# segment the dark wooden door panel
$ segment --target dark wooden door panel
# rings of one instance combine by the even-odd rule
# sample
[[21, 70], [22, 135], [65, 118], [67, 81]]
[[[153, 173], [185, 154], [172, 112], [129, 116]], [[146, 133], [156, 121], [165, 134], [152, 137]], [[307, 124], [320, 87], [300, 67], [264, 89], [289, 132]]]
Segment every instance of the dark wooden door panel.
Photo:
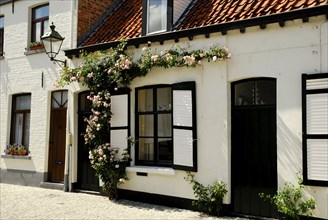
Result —
[[86, 145], [82, 134], [85, 132], [87, 124], [84, 120], [85, 117], [89, 117], [91, 114], [91, 102], [87, 98], [88, 92], [84, 92], [79, 95], [79, 104], [78, 125], [79, 129], [78, 130], [79, 134], [78, 141], [78, 172], [77, 187], [80, 189], [86, 190], [99, 191], [99, 180], [95, 174], [95, 170], [91, 166], [89, 158], [89, 146]]
[[258, 194], [262, 192], [273, 194], [277, 188], [277, 170], [276, 135], [276, 112], [275, 107], [267, 107], [234, 108], [232, 114], [232, 199], [234, 212], [248, 215], [272, 217], [276, 216], [276, 210], [271, 209], [270, 204], [260, 199]]
[[65, 158], [66, 135], [66, 117], [67, 109], [53, 109], [51, 112], [50, 138], [49, 141], [49, 149], [48, 172], [48, 181], [53, 182], [63, 182], [64, 178]]

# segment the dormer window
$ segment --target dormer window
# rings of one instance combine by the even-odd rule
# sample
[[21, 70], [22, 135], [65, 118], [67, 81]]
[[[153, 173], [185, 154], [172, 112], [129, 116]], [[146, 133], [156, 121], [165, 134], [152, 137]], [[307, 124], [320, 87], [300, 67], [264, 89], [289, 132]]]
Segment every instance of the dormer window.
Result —
[[172, 23], [172, 0], [143, 0], [143, 35], [151, 34], [159, 32], [163, 32], [171, 29]]
[[152, 33], [162, 31], [166, 31], [167, 27], [167, 0], [148, 0], [148, 4], [147, 33]]

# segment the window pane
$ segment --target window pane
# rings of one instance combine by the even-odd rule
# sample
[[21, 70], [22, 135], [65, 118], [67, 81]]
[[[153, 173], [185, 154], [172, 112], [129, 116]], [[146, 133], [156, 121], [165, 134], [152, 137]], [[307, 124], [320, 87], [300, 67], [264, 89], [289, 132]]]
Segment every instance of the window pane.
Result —
[[30, 113], [26, 113], [25, 115], [25, 119], [24, 130], [25, 130], [24, 137], [24, 141], [23, 143], [25, 147], [29, 147], [29, 143], [30, 131]]
[[53, 92], [52, 95], [52, 108], [60, 108], [67, 107], [67, 99], [68, 99], [67, 95], [67, 91], [56, 91], [58, 92]]
[[252, 81], [249, 81], [240, 83], [236, 85], [235, 86], [235, 104], [236, 106], [245, 105], [271, 105], [276, 104], [276, 84], [274, 80], [256, 80]]
[[4, 16], [0, 17], [0, 29], [3, 28], [4, 28], [4, 17], [2, 17]]
[[171, 96], [171, 88], [161, 88], [157, 89], [157, 110], [160, 111], [164, 111], [171, 110], [171, 105], [172, 101]]
[[35, 17], [33, 18], [38, 19], [43, 17], [47, 17], [49, 14], [49, 5], [48, 5], [34, 9], [35, 13]]
[[23, 114], [15, 114], [15, 132], [14, 143], [21, 144], [22, 144], [23, 127]]
[[252, 91], [254, 90], [254, 82], [252, 81], [250, 82], [246, 82], [238, 84], [235, 87], [235, 105], [249, 105], [253, 103]]
[[138, 139], [139, 149], [139, 160], [154, 160], [154, 140], [151, 138], [140, 138]]
[[156, 32], [157, 31], [166, 30], [167, 16], [167, 0], [149, 0], [148, 11], [148, 33]]
[[49, 20], [44, 20], [44, 25], [42, 34], [43, 34], [47, 32], [49, 28]]
[[161, 137], [171, 137], [172, 135], [172, 115], [170, 114], [159, 114], [158, 117], [158, 136]]
[[154, 136], [154, 116], [152, 115], [139, 115], [139, 136], [143, 136], [152, 137]]
[[172, 162], [173, 160], [173, 143], [171, 138], [159, 138], [158, 141], [158, 160], [164, 161], [168, 161]]
[[271, 80], [260, 80], [258, 81], [257, 82], [257, 93], [258, 91], [256, 102], [257, 105], [272, 105], [276, 104], [276, 85], [275, 81]]
[[40, 41], [41, 31], [41, 22], [39, 22], [35, 24], [35, 42], [38, 41]]
[[61, 103], [63, 107], [66, 107], [67, 109], [68, 97], [68, 92], [66, 91], [62, 91], [63, 96], [62, 97], [62, 103]]
[[25, 95], [23, 96], [17, 96], [16, 99], [16, 109], [14, 110], [29, 110], [31, 107], [31, 96], [29, 95]]
[[153, 111], [153, 90], [151, 89], [143, 89], [138, 91], [138, 111], [140, 112]]

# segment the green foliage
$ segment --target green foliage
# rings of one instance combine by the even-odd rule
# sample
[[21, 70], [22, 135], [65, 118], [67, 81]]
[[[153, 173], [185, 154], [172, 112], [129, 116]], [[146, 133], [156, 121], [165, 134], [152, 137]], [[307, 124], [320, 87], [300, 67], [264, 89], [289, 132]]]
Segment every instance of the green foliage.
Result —
[[127, 149], [122, 152], [119, 151], [119, 148], [111, 147], [109, 143], [108, 143], [97, 146], [98, 147], [89, 151], [89, 157], [91, 164], [91, 166], [95, 169], [96, 175], [99, 178], [103, 181], [103, 190], [108, 193], [109, 200], [115, 200], [118, 198], [117, 191], [117, 185], [123, 183], [128, 179], [126, 174], [125, 169], [129, 161], [130, 157], [128, 153], [129, 149]]
[[227, 192], [226, 188], [226, 184], [224, 182], [216, 180], [212, 185], [205, 186], [200, 183], [196, 180], [195, 181], [195, 176], [189, 172], [187, 172], [187, 177], [184, 178], [192, 185], [192, 186], [195, 196], [198, 200], [194, 201], [193, 201], [192, 205], [196, 207], [201, 211], [205, 213], [210, 215], [219, 216], [222, 207], [223, 199]]
[[276, 194], [272, 196], [273, 195], [265, 195], [264, 193], [260, 193], [259, 196], [266, 201], [267, 200], [276, 206], [279, 212], [284, 214], [292, 219], [300, 219], [300, 215], [304, 215], [311, 216], [312, 212], [315, 208], [315, 200], [312, 198], [306, 200], [302, 198], [302, 191], [304, 187], [302, 180], [299, 176], [298, 181], [298, 185], [294, 185], [289, 182], [285, 182], [284, 186], [278, 190]]

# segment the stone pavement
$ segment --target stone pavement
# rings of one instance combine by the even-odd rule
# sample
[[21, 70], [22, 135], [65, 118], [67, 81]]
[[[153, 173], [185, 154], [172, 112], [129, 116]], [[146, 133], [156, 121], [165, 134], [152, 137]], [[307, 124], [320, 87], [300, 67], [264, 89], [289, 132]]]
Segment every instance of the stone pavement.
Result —
[[241, 219], [239, 218], [217, 218], [208, 216], [198, 212], [180, 209], [135, 202], [124, 200], [120, 200], [116, 202], [109, 201], [107, 197], [82, 193], [70, 193], [57, 190], [46, 189], [42, 188], [13, 185], [0, 183], [0, 219], [32, 219], [36, 220], [51, 219], [131, 219], [231, 219]]

